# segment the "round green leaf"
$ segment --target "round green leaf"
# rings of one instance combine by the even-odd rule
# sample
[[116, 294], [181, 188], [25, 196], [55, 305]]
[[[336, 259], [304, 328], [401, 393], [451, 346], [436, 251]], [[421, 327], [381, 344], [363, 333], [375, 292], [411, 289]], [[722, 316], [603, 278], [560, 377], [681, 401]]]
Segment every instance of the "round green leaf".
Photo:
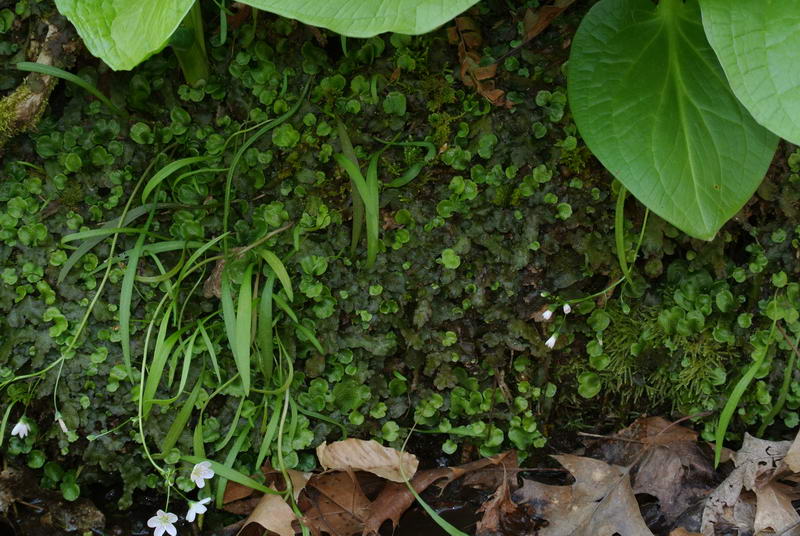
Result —
[[591, 151], [638, 199], [657, 214], [687, 233], [697, 238], [712, 239], [719, 228], [742, 207], [758, 186], [768, 167], [777, 144], [777, 138], [758, 124], [735, 98], [704, 35], [697, 1], [663, 0], [656, 5], [650, 0], [600, 0], [585, 16], [573, 41], [568, 73], [570, 106], [581, 134]]
[[795, 144], [800, 144], [800, 71], [795, 67], [800, 47], [800, 0], [702, 0], [700, 4], [702, 12], [702, 20], [708, 40], [715, 51], [734, 93], [759, 123], [778, 135]]
[[319, 1], [298, 0], [243, 0], [246, 4], [312, 25], [327, 28], [341, 34], [354, 37], [369, 37], [388, 31], [404, 34], [421, 34], [432, 30], [453, 18], [475, 4], [477, 0], [332, 0]]
[[100, 58], [110, 67], [115, 70], [129, 70], [163, 48], [196, 0], [56, 0], [56, 5], [60, 13], [69, 19], [76, 29], [91, 53]]

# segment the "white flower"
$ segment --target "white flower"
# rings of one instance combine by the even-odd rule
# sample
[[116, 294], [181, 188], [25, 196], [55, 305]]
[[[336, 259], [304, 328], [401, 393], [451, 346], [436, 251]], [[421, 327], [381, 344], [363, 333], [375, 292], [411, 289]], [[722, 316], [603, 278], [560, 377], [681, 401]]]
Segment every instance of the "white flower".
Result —
[[563, 305], [563, 311], [565, 315], [569, 314], [572, 310], [572, 309], [569, 303]]
[[206, 506], [212, 499], [208, 497], [196, 502], [192, 501], [189, 502], [190, 507], [186, 515], [186, 520], [193, 523], [197, 515], [204, 514], [207, 510]]
[[172, 536], [176, 536], [177, 532], [174, 523], [178, 521], [178, 517], [174, 514], [159, 509], [154, 517], [150, 518], [147, 523], [148, 527], [154, 528], [154, 536], [162, 536], [165, 532]]
[[558, 336], [555, 332], [545, 343], [545, 344], [548, 348], [552, 349], [555, 347], [557, 340]]
[[24, 419], [21, 419], [13, 428], [11, 432], [11, 436], [17, 436], [21, 439], [25, 438], [29, 433], [31, 428]]
[[542, 318], [545, 320], [550, 320], [553, 314], [553, 311], [549, 309], [546, 309], [542, 314]]
[[69, 431], [68, 427], [67, 427], [65, 422], [62, 418], [58, 417], [57, 421], [63, 433], [67, 434]]
[[207, 461], [203, 461], [194, 466], [191, 472], [190, 479], [196, 484], [198, 488], [203, 488], [205, 484], [205, 481], [214, 477], [215, 473], [211, 467], [211, 462]]

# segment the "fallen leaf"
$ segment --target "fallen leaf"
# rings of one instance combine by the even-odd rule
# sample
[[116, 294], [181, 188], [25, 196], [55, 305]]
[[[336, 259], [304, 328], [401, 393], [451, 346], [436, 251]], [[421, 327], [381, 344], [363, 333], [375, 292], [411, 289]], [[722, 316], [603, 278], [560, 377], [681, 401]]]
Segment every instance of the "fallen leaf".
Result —
[[344, 536], [361, 533], [370, 508], [370, 502], [363, 492], [353, 472], [334, 472], [313, 476], [299, 505], [304, 512], [303, 524], [307, 525], [315, 536], [324, 532], [340, 536]]
[[[415, 499], [405, 483], [388, 482], [370, 506], [369, 515], [365, 521], [363, 531], [364, 536], [377, 534], [382, 524], [387, 520], [391, 520], [393, 527], [396, 528], [403, 513], [408, 509]], [[420, 493], [439, 480], [452, 477], [452, 471], [449, 467], [429, 470], [419, 471], [410, 482], [416, 492]]]
[[244, 525], [237, 535], [242, 536], [260, 536], [265, 529], [281, 536], [294, 536], [295, 532], [292, 523], [297, 519], [291, 507], [280, 494], [264, 494], [254, 509], [248, 517]]
[[786, 454], [784, 459], [784, 463], [793, 473], [800, 473], [800, 430]]
[[732, 456], [735, 468], [708, 498], [703, 512], [701, 531], [706, 536], [713, 536], [716, 528], [722, 525], [743, 523], [741, 516], [737, 519], [736, 513], [750, 508], [753, 502], [749, 496], [743, 494], [743, 490], [754, 491], [756, 498], [756, 505], [751, 528], [756, 525], [769, 527], [778, 532], [786, 529], [794, 523], [786, 521], [797, 515], [791, 507], [791, 501], [782, 488], [773, 479], [780, 474], [775, 471], [783, 466], [784, 459], [792, 445], [790, 441], [773, 442], [759, 439], [746, 434], [741, 449]]
[[702, 534], [693, 532], [690, 532], [683, 528], [678, 528], [674, 530], [672, 530], [669, 534], [669, 536], [703, 536]]
[[553, 486], [525, 479], [522, 488], [513, 494], [514, 503], [529, 505], [534, 514], [547, 520], [549, 524], [538, 532], [539, 536], [612, 536], [617, 533], [627, 536], [654, 536], [643, 520], [631, 487], [628, 473], [625, 468], [611, 465], [599, 460], [572, 455], [562, 455], [553, 457], [575, 477], [575, 483], [570, 486]]
[[572, 4], [576, 0], [556, 0], [553, 5], [542, 6], [535, 12], [530, 9], [526, 10], [523, 25], [525, 32], [524, 43], [528, 42], [538, 35], [551, 24], [553, 20]]
[[672, 423], [660, 417], [642, 417], [610, 438], [595, 442], [589, 449], [591, 455], [613, 465], [630, 467], [631, 483], [634, 494], [647, 494], [658, 498], [660, 511], [667, 523], [671, 524], [693, 504], [700, 500], [713, 490], [717, 482], [714, 471], [708, 457], [697, 442], [697, 434], [692, 430]]
[[476, 527], [476, 536], [494, 536], [500, 534], [511, 534], [515, 535], [534, 534], [544, 526], [542, 519], [532, 513], [528, 505], [518, 505], [511, 498], [509, 479], [503, 479], [498, 489], [476, 512], [484, 512]]
[[[264, 494], [254, 506], [237, 536], [261, 536], [264, 529], [282, 536], [294, 536], [295, 532], [293, 524], [297, 519], [295, 514], [291, 507], [281, 495], [275, 494]], [[293, 495], [296, 500], [308, 481], [311, 474], [292, 470], [286, 470], [291, 482]]]
[[479, 27], [471, 18], [462, 16], [454, 20], [455, 26], [448, 29], [448, 38], [451, 43], [458, 44], [458, 52], [460, 67], [460, 76], [462, 81], [466, 86], [475, 88], [476, 92], [484, 97], [495, 106], [511, 108], [514, 104], [505, 98], [505, 91], [495, 87], [494, 79], [497, 69], [497, 62], [486, 65], [480, 65], [482, 58], [480, 51], [483, 41]]
[[[363, 534], [368, 535], [377, 534], [380, 527], [386, 520], [391, 520], [394, 528], [398, 525], [400, 517], [416, 499], [405, 484], [389, 482], [381, 491], [377, 498], [371, 503], [369, 515], [365, 523]], [[409, 483], [418, 494], [437, 482], [441, 487], [445, 487], [453, 481], [471, 473], [506, 462], [513, 457], [516, 461], [516, 452], [508, 451], [489, 458], [485, 458], [459, 466], [450, 468], [442, 468], [419, 471]]]
[[790, 495], [791, 489], [778, 482], [772, 481], [754, 490], [757, 498], [754, 525], [755, 534], [761, 534], [765, 529], [770, 529], [774, 532], [780, 532], [794, 526], [800, 522], [800, 517], [793, 507]]
[[326, 470], [363, 471], [369, 472], [394, 482], [402, 482], [413, 477], [417, 470], [419, 462], [414, 455], [383, 446], [373, 440], [349, 439], [328, 444], [324, 442], [318, 446], [316, 452], [321, 466]]

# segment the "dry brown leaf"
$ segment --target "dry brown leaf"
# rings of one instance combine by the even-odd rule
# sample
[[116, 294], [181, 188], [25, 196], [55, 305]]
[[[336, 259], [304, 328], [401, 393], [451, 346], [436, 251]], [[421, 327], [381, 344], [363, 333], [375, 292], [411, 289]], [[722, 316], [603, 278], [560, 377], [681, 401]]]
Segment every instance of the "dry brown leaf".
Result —
[[322, 467], [327, 470], [358, 471], [364, 471], [369, 472], [394, 482], [402, 482], [413, 477], [417, 470], [419, 462], [414, 455], [383, 446], [372, 440], [348, 439], [329, 444], [324, 442], [316, 448], [317, 456]]
[[268, 530], [281, 536], [294, 536], [295, 532], [292, 523], [297, 519], [290, 505], [284, 500], [282, 496], [275, 494], [264, 494], [252, 512], [248, 517], [237, 536], [253, 536], [260, 535], [264, 529]]
[[702, 534], [693, 532], [690, 532], [683, 528], [678, 528], [676, 529], [671, 531], [669, 535], [670, 536], [703, 536]]
[[[759, 439], [746, 434], [741, 449], [733, 455], [732, 459], [736, 467], [730, 474], [708, 498], [703, 512], [701, 530], [705, 536], [714, 536], [716, 526], [742, 522], [731, 518], [737, 511], [737, 506], [753, 503], [748, 497], [743, 495], [743, 490], [755, 491], [757, 498], [757, 505], [752, 524], [772, 522], [764, 519], [768, 515], [774, 518], [776, 524], [780, 523], [779, 527], [770, 526], [778, 532], [790, 526], [779, 520], [791, 517], [791, 512], [779, 512], [775, 509], [786, 508], [787, 502], [791, 508], [791, 503], [775, 494], [783, 492], [781, 488], [773, 486], [773, 479], [779, 474], [775, 471], [782, 467], [784, 459], [792, 445], [789, 441], [774, 442]], [[758, 513], [758, 508], [767, 508], [766, 512], [762, 515]]]
[[[368, 517], [364, 522], [363, 535], [372, 535], [377, 534], [382, 524], [390, 519], [394, 528], [396, 528], [402, 515], [414, 501], [414, 496], [409, 490], [405, 483], [388, 482], [377, 497], [371, 504]], [[419, 471], [410, 482], [416, 492], [420, 493], [437, 481], [445, 478], [452, 479], [452, 468], [442, 468]]]
[[611, 536], [617, 533], [627, 536], [654, 536], [643, 520], [631, 487], [629, 476], [625, 468], [609, 465], [602, 461], [573, 455], [562, 455], [553, 457], [575, 477], [575, 483], [570, 486], [559, 486], [547, 485], [526, 479], [521, 489], [514, 493], [513, 498], [516, 503], [529, 505], [534, 514], [547, 520], [550, 524], [537, 532], [541, 536]]
[[790, 495], [791, 490], [785, 485], [773, 481], [755, 489], [757, 499], [754, 526], [755, 533], [760, 534], [766, 529], [770, 529], [774, 532], [780, 532], [800, 522], [800, 517], [792, 505]]
[[541, 519], [531, 513], [527, 505], [519, 506], [511, 498], [509, 479], [503, 479], [493, 496], [481, 506], [478, 512], [483, 512], [483, 516], [476, 526], [476, 536], [510, 535], [537, 534], [542, 527]]
[[[405, 484], [389, 482], [383, 489], [375, 500], [371, 504], [369, 516], [365, 523], [363, 534], [368, 535], [377, 534], [380, 527], [386, 520], [391, 520], [395, 529], [401, 516], [414, 501], [414, 496]], [[489, 458], [485, 458], [459, 466], [450, 468], [442, 468], [420, 471], [415, 476], [410, 482], [416, 492], [420, 493], [436, 482], [440, 487], [445, 487], [453, 481], [471, 473], [493, 466], [509, 462], [513, 458], [515, 466], [516, 452], [508, 451]]]
[[799, 430], [783, 461], [786, 466], [794, 473], [800, 473], [800, 431]]
[[488, 460], [493, 460], [492, 465], [472, 471], [465, 475], [463, 481], [463, 485], [482, 489], [495, 490], [500, 488], [507, 481], [511, 493], [519, 487], [517, 476], [520, 470], [518, 463], [517, 452], [512, 450], [498, 455]]
[[595, 442], [590, 448], [591, 455], [614, 465], [630, 467], [632, 487], [635, 494], [644, 493], [656, 497], [659, 501], [659, 508], [666, 521], [671, 524], [686, 510], [713, 490], [716, 483], [714, 471], [708, 458], [697, 443], [697, 434], [689, 429], [672, 423], [660, 417], [642, 417], [610, 438]]
[[364, 494], [353, 472], [334, 472], [315, 476], [309, 481], [306, 491], [300, 503], [300, 507], [304, 512], [303, 523], [310, 528], [313, 534], [317, 535], [323, 532], [340, 536], [345, 536], [361, 533], [370, 507], [370, 502]]
[[572, 4], [576, 0], [556, 0], [553, 5], [542, 6], [535, 12], [530, 9], [526, 10], [525, 16], [523, 22], [525, 33], [524, 42], [530, 41], [548, 27], [553, 20]]
[[512, 501], [507, 480], [503, 480], [501, 485], [490, 499], [481, 506], [478, 511], [484, 514], [477, 524], [476, 531], [477, 536], [491, 535], [500, 533], [504, 524], [504, 519], [518, 513], [518, 506]]
[[[249, 487], [229, 480], [222, 499], [223, 509], [231, 513], [242, 515], [249, 515], [255, 508], [261, 500], [261, 494]], [[293, 492], [295, 500], [313, 473], [304, 473], [290, 469], [286, 471], [292, 482]], [[267, 479], [266, 485], [273, 486], [277, 489], [284, 490], [285, 486], [282, 473], [265, 464], [261, 471]]]
[[458, 44], [458, 52], [460, 67], [460, 76], [462, 81], [466, 86], [475, 88], [476, 92], [484, 97], [495, 106], [510, 108], [514, 105], [505, 98], [505, 91], [497, 88], [492, 78], [496, 75], [497, 64], [493, 63], [485, 66], [480, 65], [481, 59], [480, 48], [483, 42], [480, 30], [476, 23], [468, 17], [459, 17], [455, 19], [455, 26], [448, 30], [448, 38], [452, 44]]

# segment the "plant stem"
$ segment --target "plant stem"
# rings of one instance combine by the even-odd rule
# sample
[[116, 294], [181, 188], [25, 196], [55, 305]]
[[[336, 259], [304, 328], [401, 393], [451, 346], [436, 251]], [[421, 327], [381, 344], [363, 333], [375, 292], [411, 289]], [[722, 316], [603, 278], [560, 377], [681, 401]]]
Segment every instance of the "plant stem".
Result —
[[202, 21], [202, 16], [199, 3], [196, 1], [171, 40], [171, 44], [182, 70], [187, 84], [193, 87], [202, 86], [208, 78], [209, 70]]

